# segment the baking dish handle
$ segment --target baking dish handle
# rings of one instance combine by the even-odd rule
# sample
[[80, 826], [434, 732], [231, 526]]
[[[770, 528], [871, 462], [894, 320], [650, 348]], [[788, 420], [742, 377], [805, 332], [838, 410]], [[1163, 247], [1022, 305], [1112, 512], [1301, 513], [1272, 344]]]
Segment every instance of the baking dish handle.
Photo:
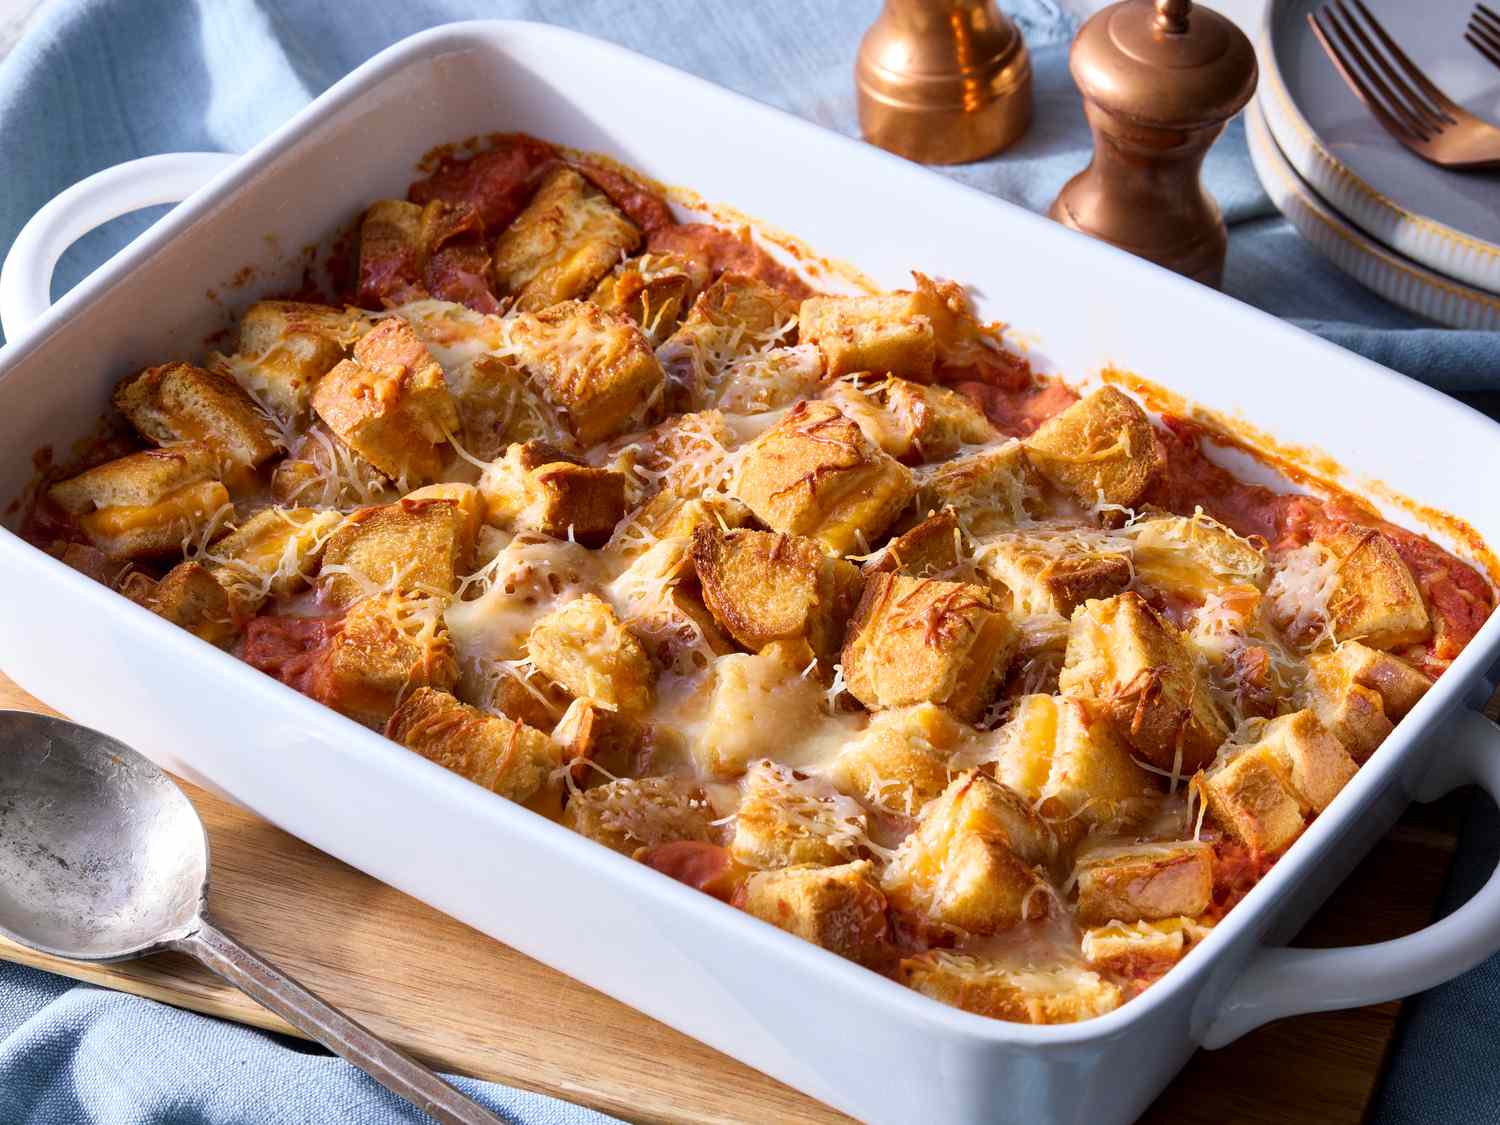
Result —
[[[1389, 1001], [1432, 988], [1466, 972], [1500, 949], [1500, 871], [1498, 867], [1481, 889], [1456, 911], [1418, 932], [1393, 940], [1360, 946], [1331, 949], [1269, 948], [1255, 954], [1229, 991], [1217, 1015], [1199, 1041], [1207, 1048], [1222, 1047], [1265, 1022], [1292, 1015], [1357, 1007]], [[1438, 737], [1451, 740], [1413, 796], [1420, 801], [1432, 801], [1462, 784], [1478, 783], [1500, 804], [1500, 727], [1476, 711], [1464, 710]]]
[[51, 279], [62, 254], [83, 235], [114, 218], [149, 206], [181, 202], [224, 170], [238, 157], [222, 153], [175, 153], [150, 156], [115, 165], [90, 176], [66, 189], [41, 208], [22, 228], [0, 268], [0, 322], [7, 340], [17, 340], [51, 305]]

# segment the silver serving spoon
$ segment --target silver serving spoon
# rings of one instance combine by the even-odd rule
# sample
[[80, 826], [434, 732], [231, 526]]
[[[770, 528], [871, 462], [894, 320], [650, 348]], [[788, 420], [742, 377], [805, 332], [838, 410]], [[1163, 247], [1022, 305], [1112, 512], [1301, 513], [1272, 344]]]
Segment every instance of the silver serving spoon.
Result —
[[498, 1118], [434, 1074], [325, 1002], [211, 924], [205, 915], [209, 862], [207, 838], [194, 806], [163, 770], [119, 741], [65, 720], [27, 712], [0, 711], [0, 934], [30, 948], [72, 961], [115, 962], [171, 950], [186, 952], [281, 1017], [442, 1122], [457, 1125], [501, 1125]]

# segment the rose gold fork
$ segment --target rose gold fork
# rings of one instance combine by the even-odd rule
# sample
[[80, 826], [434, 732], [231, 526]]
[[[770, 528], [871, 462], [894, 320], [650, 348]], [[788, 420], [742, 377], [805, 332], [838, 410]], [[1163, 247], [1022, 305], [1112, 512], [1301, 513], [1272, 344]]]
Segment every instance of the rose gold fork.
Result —
[[1484, 4], [1480, 2], [1471, 14], [1464, 38], [1489, 61], [1500, 68], [1500, 16]]
[[1378, 49], [1343, 0], [1335, 0], [1307, 16], [1311, 28], [1343, 79], [1386, 130], [1403, 145], [1427, 161], [1453, 169], [1500, 168], [1500, 129], [1468, 112], [1437, 88], [1399, 47], [1360, 0], [1348, 0], [1385, 51]]

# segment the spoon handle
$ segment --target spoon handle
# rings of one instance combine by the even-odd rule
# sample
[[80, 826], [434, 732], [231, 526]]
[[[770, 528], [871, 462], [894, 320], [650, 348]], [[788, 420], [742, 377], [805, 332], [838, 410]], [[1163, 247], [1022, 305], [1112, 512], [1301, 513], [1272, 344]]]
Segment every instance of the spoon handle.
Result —
[[314, 993], [202, 918], [200, 929], [174, 942], [172, 947], [192, 956], [294, 1026], [361, 1069], [389, 1089], [417, 1106], [445, 1125], [502, 1125], [502, 1120], [466, 1096], [431, 1071], [317, 997]]

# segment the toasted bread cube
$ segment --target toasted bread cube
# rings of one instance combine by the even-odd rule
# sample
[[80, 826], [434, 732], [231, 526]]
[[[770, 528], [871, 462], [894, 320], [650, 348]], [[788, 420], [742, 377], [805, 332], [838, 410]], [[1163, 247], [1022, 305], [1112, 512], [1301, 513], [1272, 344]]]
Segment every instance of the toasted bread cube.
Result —
[[465, 704], [447, 692], [421, 686], [410, 693], [390, 717], [385, 729], [386, 736], [433, 762], [509, 800], [524, 804], [557, 783], [552, 779], [562, 759], [558, 746], [544, 732]]
[[879, 385], [861, 384], [861, 376], [857, 375], [849, 378], [835, 380], [824, 389], [819, 397], [832, 404], [856, 423], [870, 444], [895, 458], [902, 458], [911, 451], [910, 439], [902, 430], [896, 418], [875, 396]]
[[575, 784], [588, 788], [622, 777], [631, 776], [640, 766], [645, 744], [645, 729], [631, 717], [605, 708], [592, 699], [580, 698], [572, 701], [552, 732], [552, 738], [560, 746], [563, 760], [573, 764], [571, 772]]
[[606, 195], [573, 169], [562, 165], [546, 175], [532, 201], [495, 242], [492, 270], [499, 292], [515, 296], [515, 307], [523, 311], [535, 311], [586, 294], [623, 256], [639, 247], [641, 231], [614, 206]]
[[211, 643], [220, 644], [232, 638], [238, 631], [235, 608], [231, 602], [230, 594], [208, 567], [196, 561], [184, 561], [173, 568], [152, 589], [144, 604], [154, 612], [176, 625]]
[[764, 523], [775, 530], [816, 538], [830, 554], [847, 554], [881, 536], [912, 497], [909, 471], [866, 441], [858, 426], [829, 403], [803, 401], [749, 446], [736, 481], [735, 494]]
[[909, 988], [948, 1005], [991, 1018], [1020, 1023], [1045, 1025], [1075, 1022], [1110, 1012], [1124, 1003], [1125, 995], [1117, 985], [1074, 964], [1044, 967], [1029, 964], [1011, 967], [1002, 963], [945, 951], [935, 951], [901, 961], [896, 978]]
[[867, 827], [865, 812], [855, 801], [834, 791], [826, 782], [800, 776], [788, 768], [763, 759], [751, 765], [742, 782], [743, 797], [735, 818], [730, 851], [734, 860], [746, 867], [765, 869], [802, 865], [833, 866], [857, 858], [857, 849]]
[[[725, 273], [699, 295], [679, 326], [656, 352], [669, 384], [670, 406], [682, 410], [694, 410], [716, 404], [724, 389], [727, 369], [737, 360], [785, 341], [798, 314], [795, 302], [779, 290], [761, 281], [733, 273]], [[753, 401], [756, 396], [742, 393], [738, 397]]]
[[1081, 700], [1034, 694], [1021, 697], [1009, 722], [997, 734], [995, 777], [1035, 805], [1064, 839], [1072, 839], [1092, 829], [1118, 825], [1156, 791], [1149, 776], [1135, 761], [1098, 706]]
[[639, 850], [677, 841], [711, 841], [713, 834], [714, 809], [700, 787], [679, 777], [623, 778], [571, 795], [563, 812], [563, 825], [622, 854], [632, 855]]
[[536, 668], [577, 697], [590, 699], [606, 707], [629, 714], [639, 714], [648, 709], [652, 701], [655, 671], [639, 641], [619, 620], [608, 604], [593, 594], [584, 594], [542, 618], [531, 629], [527, 643], [529, 659]]
[[1071, 618], [1065, 663], [1058, 680], [1064, 696], [1102, 701], [1113, 718], [1118, 733], [1142, 756], [1161, 769], [1188, 773], [1206, 766], [1230, 733], [1211, 699], [1207, 683], [1177, 629], [1165, 622], [1133, 591], [1089, 602], [1077, 608]]
[[834, 660], [841, 644], [846, 624], [857, 603], [863, 579], [857, 567], [847, 561], [826, 555], [814, 541], [798, 536], [748, 530], [724, 531], [716, 526], [700, 526], [693, 535], [692, 559], [702, 587], [704, 601], [718, 623], [747, 649], [758, 651], [773, 641], [804, 637], [821, 660]]
[[1375, 529], [1349, 529], [1333, 534], [1323, 541], [1339, 560], [1338, 579], [1328, 599], [1329, 624], [1336, 641], [1360, 640], [1370, 647], [1385, 649], [1421, 642], [1431, 636], [1431, 620], [1418, 585], [1390, 539]]
[[919, 291], [862, 296], [809, 297], [802, 302], [799, 314], [800, 339], [817, 346], [823, 354], [828, 375], [835, 377], [854, 372], [891, 374], [923, 382], [931, 381], [936, 361], [936, 337], [931, 317], [927, 313], [927, 296]]
[[432, 481], [441, 473], [443, 462], [439, 447], [459, 426], [458, 414], [440, 367], [404, 320], [388, 316], [355, 345], [352, 359], [340, 362], [317, 383], [311, 399], [315, 412], [342, 441], [389, 478], [416, 484]]
[[976, 550], [975, 568], [1000, 585], [1009, 593], [1011, 609], [1024, 617], [1048, 613], [1068, 618], [1085, 601], [1107, 598], [1124, 591], [1132, 581], [1132, 565], [1129, 555], [1081, 547], [1064, 536], [1050, 537], [1023, 533], [995, 537]]
[[952, 780], [948, 762], [971, 730], [940, 706], [926, 702], [876, 713], [860, 736], [846, 746], [830, 763], [826, 776], [843, 792], [877, 808], [912, 817], [928, 802], [938, 797]]
[[983, 712], [1006, 672], [1017, 645], [1017, 632], [988, 589], [973, 584], [881, 574], [870, 577], [851, 624], [841, 661], [849, 693], [871, 710], [929, 701], [947, 706], [959, 718], [972, 722]]
[[709, 494], [696, 498], [684, 498], [664, 489], [634, 512], [627, 524], [618, 528], [611, 546], [627, 557], [638, 555], [665, 540], [683, 540], [689, 545], [698, 528], [713, 528], [725, 532], [746, 526], [753, 518], [748, 509], [738, 500], [723, 494]]
[[319, 379], [345, 358], [348, 350], [370, 327], [365, 315], [356, 309], [341, 309], [303, 302], [274, 300], [255, 302], [239, 322], [237, 354], [222, 361], [230, 374], [286, 426], [302, 425], [311, 407], [312, 390]]
[[114, 395], [114, 404], [142, 434], [161, 445], [197, 440], [213, 445], [235, 464], [255, 467], [274, 456], [280, 449], [275, 427], [243, 389], [230, 378], [183, 362], [148, 368], [118, 385]]
[[882, 885], [893, 904], [904, 910], [926, 914], [936, 921], [976, 933], [993, 933], [1048, 914], [1051, 900], [1048, 884], [1039, 868], [1055, 861], [1058, 843], [1051, 829], [1023, 797], [978, 771], [969, 770], [955, 778], [941, 796], [923, 810], [916, 830], [904, 840], [883, 876]]
[[[1396, 707], [1409, 701], [1415, 686], [1391, 666], [1377, 671], [1377, 665], [1359, 652], [1376, 653], [1357, 642], [1346, 642], [1330, 653], [1315, 653], [1308, 658], [1309, 675], [1303, 691], [1306, 705], [1312, 710], [1319, 723], [1339, 740], [1356, 762], [1364, 763], [1393, 730], [1393, 720], [1386, 710], [1385, 695], [1390, 694]], [[1391, 662], [1398, 659], [1384, 654], [1375, 654]]]
[[1162, 458], [1151, 423], [1138, 404], [1114, 388], [1106, 386], [1077, 402], [1045, 423], [1024, 442], [1032, 465], [1053, 484], [1088, 505], [1103, 503], [1131, 506], [1139, 500], [1161, 468]]
[[962, 395], [945, 387], [919, 384], [894, 377], [880, 388], [886, 410], [894, 419], [907, 448], [896, 456], [924, 462], [942, 461], [953, 456], [965, 445], [983, 445], [994, 441], [998, 435], [984, 414]]
[[1194, 782], [1215, 822], [1228, 834], [1248, 847], [1255, 855], [1270, 856], [1280, 852], [1297, 838], [1304, 829], [1307, 809], [1293, 788], [1285, 760], [1272, 746], [1257, 744], [1240, 751], [1226, 761], [1195, 777]]
[[619, 472], [587, 466], [557, 448], [538, 441], [512, 444], [501, 458], [489, 464], [478, 485], [486, 503], [486, 520], [498, 526], [539, 532], [558, 538], [568, 538], [592, 547], [607, 542], [625, 511], [625, 477]]
[[199, 536], [219, 511], [230, 504], [230, 496], [219, 480], [219, 454], [206, 443], [188, 442], [136, 453], [102, 464], [51, 486], [47, 495], [76, 520], [94, 546], [115, 560], [180, 554], [185, 541]]
[[1164, 516], [1141, 520], [1131, 527], [1137, 581], [1161, 591], [1199, 601], [1230, 583], [1265, 588], [1268, 566], [1265, 551], [1205, 514], [1199, 508], [1192, 517]]
[[399, 592], [378, 594], [355, 603], [346, 614], [304, 678], [306, 694], [350, 718], [381, 731], [401, 700], [414, 690], [426, 686], [450, 691], [460, 674], [442, 615], [447, 598]]
[[1191, 918], [1179, 916], [1152, 921], [1112, 922], [1087, 930], [1083, 936], [1081, 946], [1084, 957], [1091, 967], [1126, 977], [1154, 979], [1182, 958], [1191, 946], [1207, 934], [1208, 928]]
[[[558, 730], [574, 701], [566, 691], [533, 669], [524, 672], [502, 663], [491, 677], [473, 686], [473, 697], [485, 708], [540, 730], [554, 730], [554, 739], [565, 745], [567, 732]], [[471, 683], [460, 683], [460, 694], [469, 695]], [[578, 773], [594, 773], [586, 767], [581, 767]]]
[[509, 339], [517, 354], [516, 362], [540, 388], [581, 446], [587, 447], [639, 427], [658, 406], [663, 382], [662, 368], [637, 326], [626, 317], [607, 313], [589, 302], [567, 301], [534, 313], [524, 313], [511, 320]]
[[554, 445], [573, 442], [571, 433], [524, 370], [512, 361], [483, 353], [465, 365], [460, 365], [448, 376], [462, 430], [464, 446], [477, 460], [495, 460], [513, 442], [541, 441]]
[[600, 281], [589, 299], [607, 312], [626, 315], [638, 325], [652, 347], [658, 347], [670, 336], [708, 282], [708, 270], [700, 260], [669, 252], [644, 255], [622, 262]]
[[413, 489], [402, 498], [409, 503], [436, 502], [450, 502], [456, 505], [462, 524], [461, 539], [471, 546], [475, 546], [484, 527], [487, 508], [483, 495], [475, 485], [455, 482], [444, 482]]
[[269, 596], [286, 597], [307, 584], [319, 561], [326, 541], [343, 519], [337, 512], [304, 508], [267, 508], [227, 535], [215, 541], [210, 552], [214, 577], [233, 595], [238, 612], [249, 614]]
[[1039, 483], [1020, 441], [1013, 439], [1000, 445], [981, 450], [920, 470], [917, 475], [916, 507], [919, 513], [929, 513], [951, 506], [963, 530], [972, 536], [987, 536], [1010, 529], [1028, 521], [1039, 498]]
[[675, 415], [648, 429], [629, 436], [610, 448], [613, 454], [605, 465], [626, 477], [627, 500], [633, 505], [664, 491], [683, 498], [724, 494], [716, 492], [718, 484], [731, 472], [730, 453], [740, 442], [718, 409]]
[[943, 578], [952, 575], [963, 559], [963, 538], [956, 515], [951, 508], [944, 508], [893, 539], [864, 565], [866, 574], [891, 573], [917, 578]]
[[103, 551], [94, 546], [78, 543], [56, 541], [47, 548], [48, 553], [71, 568], [103, 585], [114, 588], [135, 572], [130, 563], [110, 559]]
[[788, 867], [752, 874], [734, 901], [747, 913], [855, 962], [868, 963], [878, 959], [885, 949], [888, 930], [885, 899], [875, 881], [871, 863], [861, 860], [834, 867]]
[[361, 509], [349, 515], [326, 542], [318, 582], [324, 599], [336, 607], [351, 604], [371, 588], [390, 587], [451, 595], [460, 576], [467, 573], [474, 548], [470, 519], [457, 499], [403, 499], [389, 505]]
[[1432, 682], [1427, 676], [1399, 658], [1369, 647], [1357, 641], [1347, 641], [1338, 645], [1331, 653], [1315, 655], [1308, 660], [1316, 675], [1326, 674], [1337, 668], [1348, 681], [1373, 691], [1380, 697], [1384, 714], [1394, 722], [1405, 716], [1416, 704], [1431, 686]]
[[1096, 847], [1079, 858], [1074, 869], [1078, 888], [1077, 918], [1081, 925], [1094, 926], [1116, 921], [1127, 923], [1184, 915], [1194, 917], [1205, 912], [1211, 903], [1213, 891], [1213, 848], [1204, 842], [1186, 841], [1165, 843], [1137, 843]]
[[1338, 738], [1320, 724], [1313, 711], [1305, 709], [1270, 720], [1261, 730], [1257, 745], [1268, 748], [1280, 758], [1293, 792], [1307, 809], [1315, 813], [1322, 812], [1356, 773], [1358, 766]]
[[828, 711], [825, 690], [815, 675], [805, 674], [816, 661], [809, 647], [803, 642], [774, 642], [755, 654], [737, 653], [721, 657], [712, 664], [707, 718], [699, 738], [691, 745], [699, 770], [706, 775], [726, 779], [740, 776], [751, 762], [774, 750], [779, 758], [827, 725]]

